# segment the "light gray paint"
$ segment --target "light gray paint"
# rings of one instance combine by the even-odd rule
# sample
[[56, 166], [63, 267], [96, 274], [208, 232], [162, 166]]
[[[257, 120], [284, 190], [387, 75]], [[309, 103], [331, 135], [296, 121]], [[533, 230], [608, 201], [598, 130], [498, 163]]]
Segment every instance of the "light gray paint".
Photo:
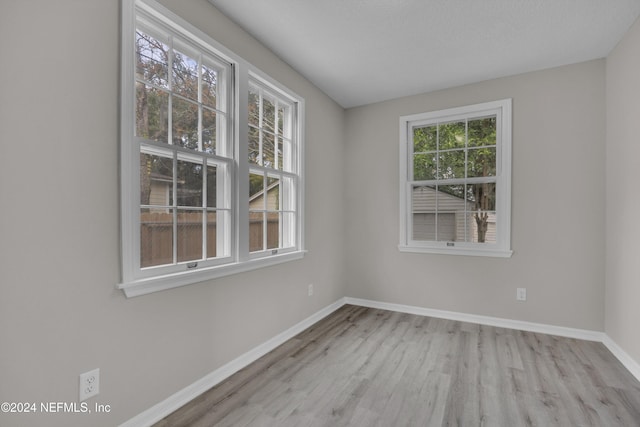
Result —
[[344, 107], [351, 107], [480, 81], [605, 57], [640, 13], [640, 0], [491, 0], [473, 1], [451, 0], [329, 0], [315, 1], [282, 0], [208, 0], [255, 36]]
[[[35, 415], [29, 418], [29, 425], [66, 426], [114, 426], [134, 416], [345, 295], [522, 320], [599, 330], [603, 329], [604, 225], [604, 60], [476, 84], [352, 110], [347, 113], [305, 79], [204, 1], [163, 0], [164, 4], [307, 99], [306, 227], [308, 254], [303, 260], [210, 282], [175, 289], [128, 300], [114, 286], [119, 281], [118, 204], [118, 0], [8, 1], [0, 2], [0, 94], [0, 401], [73, 402], [77, 399], [78, 373], [101, 368], [101, 394], [89, 401], [112, 405], [112, 413], [89, 418], [78, 414]], [[407, 254], [397, 252], [398, 115], [507, 97], [514, 97], [514, 256], [510, 260]], [[622, 257], [609, 257], [610, 275], [607, 332], [640, 361], [634, 326], [639, 322], [632, 301], [638, 299], [632, 258], [638, 245], [614, 226], [617, 237], [609, 242], [628, 252]], [[608, 98], [614, 112], [634, 108], [625, 115], [625, 133], [618, 159], [637, 152], [631, 132], [638, 108], [630, 93]], [[637, 25], [632, 37], [622, 44], [613, 71], [624, 74], [639, 45]], [[24, 425], [25, 417], [0, 414], [1, 426]], [[528, 286], [528, 303], [515, 303], [515, 287]], [[570, 191], [552, 185], [552, 172], [558, 171]], [[636, 76], [625, 76], [617, 93], [637, 83]], [[548, 207], [561, 206], [558, 217], [548, 226]], [[574, 153], [589, 174], [575, 176]], [[543, 170], [538, 169], [541, 146], [546, 153], [557, 150], [558, 156], [543, 157]], [[307, 297], [307, 284], [314, 283], [314, 298]], [[630, 185], [631, 168], [623, 176]], [[626, 208], [620, 196], [614, 203]]]
[[[346, 185], [347, 239], [347, 295], [353, 297], [601, 331], [604, 327], [604, 222], [605, 60], [588, 62], [379, 103], [347, 110], [346, 159], [349, 177]], [[501, 99], [510, 97], [513, 102], [512, 258], [507, 259], [399, 253], [398, 166], [398, 116], [406, 115]], [[528, 301], [524, 304], [515, 300], [517, 287], [528, 288]]]
[[[115, 287], [119, 280], [118, 136], [119, 0], [89, 0], [31, 1], [13, 0], [0, 2], [0, 50], [3, 64], [0, 68], [0, 334], [0, 401], [75, 402], [78, 396], [78, 374], [99, 367], [101, 375], [100, 394], [89, 401], [112, 405], [110, 415], [36, 414], [28, 417], [0, 414], [1, 426], [112, 426], [120, 424], [344, 296], [342, 262], [343, 220], [339, 197], [344, 175], [342, 163], [344, 110], [204, 1], [163, 0], [164, 4], [305, 98], [307, 111], [306, 240], [309, 253], [302, 260], [209, 282], [130, 299]], [[314, 297], [307, 297], [307, 285], [314, 283]], [[329, 175], [326, 168], [329, 161], [334, 165]]]
[[607, 199], [606, 222], [607, 226], [606, 289], [606, 333], [636, 361], [640, 364], [640, 335], [637, 328], [640, 323], [640, 268], [638, 263], [640, 251], [640, 229], [638, 225], [638, 216], [640, 212], [640, 194], [638, 190], [638, 172], [640, 168], [640, 139], [638, 129], [640, 112], [640, 19], [625, 36], [607, 60], [607, 159], [606, 163]]

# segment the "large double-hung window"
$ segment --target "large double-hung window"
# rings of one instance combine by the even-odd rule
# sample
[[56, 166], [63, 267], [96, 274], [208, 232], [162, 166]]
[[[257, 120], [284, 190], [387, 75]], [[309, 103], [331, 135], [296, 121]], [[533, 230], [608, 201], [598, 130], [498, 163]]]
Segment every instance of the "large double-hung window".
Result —
[[400, 251], [507, 257], [511, 255], [510, 240], [511, 123], [511, 99], [400, 117]]
[[122, 287], [128, 296], [143, 294], [299, 258], [303, 254], [302, 223], [302, 99], [152, 0], [123, 0], [121, 135]]

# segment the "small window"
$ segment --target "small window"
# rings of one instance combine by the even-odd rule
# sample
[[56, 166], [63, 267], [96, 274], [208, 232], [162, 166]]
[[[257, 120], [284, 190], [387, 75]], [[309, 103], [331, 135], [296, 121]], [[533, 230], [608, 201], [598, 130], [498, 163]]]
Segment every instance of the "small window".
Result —
[[401, 218], [400, 251], [496, 256], [507, 257], [511, 255], [510, 242], [511, 114], [511, 99], [463, 107], [400, 117], [400, 208]]

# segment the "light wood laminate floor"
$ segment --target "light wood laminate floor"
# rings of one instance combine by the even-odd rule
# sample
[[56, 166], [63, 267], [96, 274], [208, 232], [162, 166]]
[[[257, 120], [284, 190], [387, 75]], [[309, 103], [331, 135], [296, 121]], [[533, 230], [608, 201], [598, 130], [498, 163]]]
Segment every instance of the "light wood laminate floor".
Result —
[[156, 424], [156, 427], [202, 426], [367, 426], [544, 426], [640, 426], [640, 384], [602, 344], [541, 334], [346, 305]]

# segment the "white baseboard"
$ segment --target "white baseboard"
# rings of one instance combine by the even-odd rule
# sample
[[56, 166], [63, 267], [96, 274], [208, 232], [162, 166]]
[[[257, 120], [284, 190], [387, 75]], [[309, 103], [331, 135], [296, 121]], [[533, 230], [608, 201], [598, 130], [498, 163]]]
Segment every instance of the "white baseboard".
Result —
[[602, 341], [603, 343], [633, 376], [640, 381], [640, 364], [637, 362], [627, 353], [615, 342], [607, 335], [605, 335]]
[[148, 427], [159, 421], [177, 409], [226, 379], [230, 376], [258, 359], [330, 314], [345, 304], [345, 298], [342, 298], [288, 329], [229, 362], [199, 380], [170, 396], [166, 399], [120, 425], [120, 427]]
[[119, 427], [147, 427], [152, 425], [195, 398], [306, 329], [346, 304], [439, 318], [540, 333], [592, 341], [602, 342], [625, 367], [640, 381], [640, 365], [603, 332], [571, 328], [500, 318], [425, 308], [349, 297], [343, 297], [304, 320], [224, 365], [216, 370], [124, 423]]
[[467, 322], [492, 326], [526, 331], [599, 342], [603, 343], [636, 379], [640, 382], [640, 365], [604, 332], [563, 327], [544, 324], [499, 318], [433, 309], [389, 303], [356, 298], [346, 297], [344, 303], [349, 304], [419, 315]]
[[447, 311], [398, 304], [388, 303], [356, 298], [346, 297], [346, 303], [356, 305], [393, 311], [432, 317], [466, 322], [511, 329], [554, 335], [591, 341], [602, 341], [604, 336], [604, 332], [577, 329], [522, 321]]

